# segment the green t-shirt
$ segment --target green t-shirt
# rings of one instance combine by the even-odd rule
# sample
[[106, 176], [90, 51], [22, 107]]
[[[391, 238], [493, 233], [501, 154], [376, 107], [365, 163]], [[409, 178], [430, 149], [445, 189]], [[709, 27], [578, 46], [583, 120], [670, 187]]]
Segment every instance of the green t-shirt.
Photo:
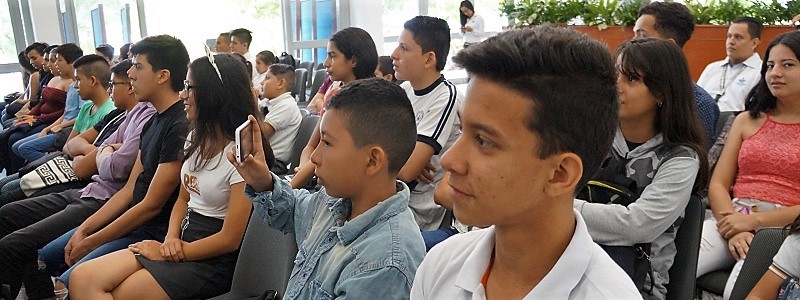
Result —
[[94, 114], [91, 114], [91, 111], [94, 106], [93, 101], [89, 101], [82, 105], [79, 113], [73, 126], [73, 130], [77, 131], [78, 133], [82, 133], [92, 127], [98, 122], [105, 117], [108, 113], [116, 108], [112, 100], [110, 98], [105, 101], [105, 103], [98, 108]]

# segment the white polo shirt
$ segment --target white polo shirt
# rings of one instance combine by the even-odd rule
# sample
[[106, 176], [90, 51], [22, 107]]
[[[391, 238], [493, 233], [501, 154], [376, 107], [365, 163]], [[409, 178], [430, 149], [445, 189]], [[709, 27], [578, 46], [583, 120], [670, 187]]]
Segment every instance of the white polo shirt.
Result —
[[409, 204], [414, 214], [415, 219], [421, 230], [425, 231], [438, 229], [445, 215], [445, 209], [434, 202], [433, 196], [436, 187], [443, 177], [445, 172], [440, 163], [441, 155], [453, 145], [461, 133], [458, 113], [463, 101], [454, 84], [453, 84], [441, 76], [429, 86], [421, 90], [414, 90], [409, 81], [399, 85], [405, 90], [413, 108], [417, 130], [417, 141], [427, 144], [435, 150], [430, 162], [436, 169], [433, 182], [427, 184], [419, 182], [412, 191]]
[[289, 91], [275, 98], [271, 99], [267, 102], [268, 113], [265, 117], [265, 121], [275, 129], [274, 135], [269, 138], [269, 141], [276, 159], [284, 163], [288, 163], [291, 156], [291, 152], [302, 120], [302, 116], [296, 102]]
[[[569, 244], [562, 255], [547, 275], [523, 299], [643, 299], [630, 278], [591, 238], [584, 222], [578, 211], [574, 210], [576, 221], [575, 232]], [[435, 246], [427, 255], [417, 271], [411, 293], [411, 299], [486, 299], [485, 290], [481, 283], [482, 277], [487, 269], [494, 246], [495, 228], [493, 227], [456, 235]], [[535, 249], [530, 250], [535, 253]]]
[[714, 98], [720, 96], [717, 102], [720, 111], [743, 111], [746, 97], [751, 90], [759, 81], [761, 77], [760, 72], [762, 61], [758, 53], [754, 53], [751, 57], [741, 63], [734, 65], [729, 65], [729, 58], [709, 64], [702, 73], [697, 83], [704, 89]]

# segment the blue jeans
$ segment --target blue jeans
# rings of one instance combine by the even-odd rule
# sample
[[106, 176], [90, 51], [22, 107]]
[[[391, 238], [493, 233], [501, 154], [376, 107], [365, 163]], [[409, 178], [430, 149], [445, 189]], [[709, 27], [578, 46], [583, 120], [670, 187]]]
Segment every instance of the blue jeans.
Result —
[[58, 138], [56, 134], [48, 134], [43, 137], [38, 137], [38, 132], [37, 134], [21, 140], [13, 145], [12, 146], [12, 151], [19, 156], [29, 162], [34, 161], [42, 157], [47, 153], [46, 151], [54, 147]]
[[37, 134], [32, 135], [24, 138], [18, 141], [11, 146], [12, 152], [18, 156], [19, 156], [18, 151], [18, 149], [20, 145], [29, 141], [35, 140], [38, 136], [38, 131]]
[[[69, 288], [69, 276], [76, 266], [86, 261], [123, 249], [127, 249], [128, 245], [145, 240], [155, 240], [163, 242], [166, 232], [166, 228], [159, 227], [150, 225], [152, 226], [143, 226], [123, 237], [105, 244], [97, 248], [88, 254], [71, 267], [68, 268], [64, 260], [64, 249], [74, 233], [76, 229], [71, 230], [48, 244], [39, 251], [39, 270], [51, 275], [59, 275], [58, 280], [62, 282]], [[63, 269], [68, 269], [62, 273], [61, 273]]]

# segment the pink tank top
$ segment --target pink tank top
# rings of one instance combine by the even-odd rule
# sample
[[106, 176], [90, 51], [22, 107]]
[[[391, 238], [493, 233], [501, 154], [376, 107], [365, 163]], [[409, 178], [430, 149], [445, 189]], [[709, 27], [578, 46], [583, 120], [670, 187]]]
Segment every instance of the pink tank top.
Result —
[[733, 195], [737, 198], [751, 198], [786, 206], [800, 205], [800, 123], [791, 124], [775, 122], [767, 115], [766, 120], [755, 134], [743, 141], [738, 155], [738, 172], [733, 189]]

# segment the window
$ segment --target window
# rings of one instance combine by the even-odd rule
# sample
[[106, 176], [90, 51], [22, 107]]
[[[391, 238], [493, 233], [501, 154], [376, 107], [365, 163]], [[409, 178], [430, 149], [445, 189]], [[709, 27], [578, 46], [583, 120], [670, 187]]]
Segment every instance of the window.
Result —
[[290, 47], [299, 50], [295, 53], [296, 57], [302, 61], [311, 61], [320, 63], [326, 59], [327, 55], [327, 41], [337, 30], [337, 1], [333, 0], [290, 0], [285, 2], [288, 7], [288, 22], [290, 30], [286, 34], [291, 34]]
[[0, 34], [0, 64], [18, 63], [17, 54], [13, 30], [11, 30], [12, 26], [11, 16], [8, 1], [0, 1], [0, 28], [5, 28]]
[[99, 17], [98, 4], [102, 4], [103, 24], [105, 31], [105, 43], [112, 45], [115, 49], [115, 56], [118, 56], [120, 47], [124, 44], [121, 13], [127, 4], [130, 8], [131, 36], [132, 41], [136, 41], [140, 39], [137, 13], [135, 0], [93, 0], [91, 1], [74, 1], [78, 35], [79, 46], [83, 49], [84, 54], [94, 54], [96, 46], [94, 41], [101, 36], [96, 36], [95, 28], [92, 23], [99, 21]]
[[[224, 1], [146, 1], [145, 5], [148, 35], [168, 34], [175, 36], [183, 41], [192, 59], [200, 57], [205, 55], [203, 44], [209, 39], [216, 39], [220, 33], [239, 28], [251, 29], [253, 38], [250, 49], [253, 55], [263, 50], [269, 50], [278, 55], [283, 51], [283, 34], [280, 7], [280, 0], [231, 0]], [[113, 32], [121, 40], [121, 30], [110, 29], [109, 32]], [[106, 20], [119, 20], [118, 11], [116, 16], [106, 16]], [[132, 28], [138, 28], [138, 24], [133, 24]], [[133, 14], [135, 5], [131, 5]], [[132, 15], [131, 20], [138, 19]]]
[[22, 92], [25, 88], [22, 84], [23, 82], [19, 68], [14, 33], [12, 30], [11, 12], [7, 1], [0, 1], [0, 28], [7, 29], [0, 33], [0, 96], [4, 96], [9, 93], [14, 92]]

